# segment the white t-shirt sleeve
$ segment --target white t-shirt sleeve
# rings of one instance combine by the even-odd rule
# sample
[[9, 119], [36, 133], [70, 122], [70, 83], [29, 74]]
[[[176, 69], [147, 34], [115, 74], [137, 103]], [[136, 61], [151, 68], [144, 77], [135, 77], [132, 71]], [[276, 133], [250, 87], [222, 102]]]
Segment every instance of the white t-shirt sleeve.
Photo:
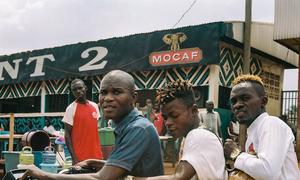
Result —
[[64, 116], [62, 120], [63, 122], [68, 124], [72, 126], [73, 126], [74, 118], [73, 120], [75, 112], [76, 111], [77, 103], [74, 102], [70, 104], [67, 108], [65, 112]]
[[225, 165], [225, 161], [223, 153], [223, 149], [221, 144], [217, 137], [212, 133], [206, 130], [202, 129], [195, 129], [190, 131], [186, 137], [183, 149], [183, 153], [181, 161], [186, 161], [191, 164], [196, 172], [199, 179], [212, 179], [217, 180], [222, 179], [226, 179]]

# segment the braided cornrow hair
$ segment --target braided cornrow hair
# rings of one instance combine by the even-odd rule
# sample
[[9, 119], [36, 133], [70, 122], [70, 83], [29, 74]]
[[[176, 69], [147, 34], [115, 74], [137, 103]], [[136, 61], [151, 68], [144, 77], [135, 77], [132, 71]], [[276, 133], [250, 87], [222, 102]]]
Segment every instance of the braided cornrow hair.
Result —
[[157, 95], [156, 100], [158, 104], [163, 105], [168, 103], [172, 101], [177, 98], [181, 99], [185, 104], [189, 106], [194, 104], [195, 103], [195, 99], [194, 92], [192, 86], [188, 81], [181, 80], [177, 80], [167, 84], [165, 87], [157, 90]]

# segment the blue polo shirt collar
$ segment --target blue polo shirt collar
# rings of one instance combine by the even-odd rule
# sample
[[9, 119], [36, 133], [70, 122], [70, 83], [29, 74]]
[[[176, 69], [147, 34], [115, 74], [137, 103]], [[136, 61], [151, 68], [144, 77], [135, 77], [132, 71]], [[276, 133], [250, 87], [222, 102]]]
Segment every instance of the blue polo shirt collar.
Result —
[[115, 132], [116, 134], [120, 134], [124, 128], [126, 128], [128, 124], [132, 122], [133, 121], [135, 121], [137, 116], [139, 116], [139, 114], [138, 110], [134, 108], [120, 123], [116, 124]]

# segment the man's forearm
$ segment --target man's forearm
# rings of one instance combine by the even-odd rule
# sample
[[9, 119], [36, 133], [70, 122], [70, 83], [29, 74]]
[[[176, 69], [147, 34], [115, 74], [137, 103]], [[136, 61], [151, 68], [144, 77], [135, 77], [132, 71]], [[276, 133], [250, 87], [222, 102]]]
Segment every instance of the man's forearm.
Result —
[[69, 180], [97, 180], [101, 178], [99, 176], [98, 173], [88, 174], [77, 174], [75, 175], [61, 174], [47, 173], [45, 177], [44, 177], [40, 179], [47, 180], [54, 180], [58, 179]]
[[93, 159], [89, 159], [88, 161], [88, 165], [89, 167], [94, 168], [98, 170], [99, 170], [105, 165], [105, 161], [103, 160]]
[[65, 141], [69, 151], [73, 161], [74, 160], [76, 159], [77, 161], [77, 158], [74, 152], [72, 144], [72, 141], [70, 136], [66, 134], [65, 137]]
[[171, 175], [165, 175], [163, 176], [148, 177], [135, 177], [134, 180], [176, 180], [175, 176]]
[[257, 156], [246, 153], [241, 153], [237, 158], [234, 164], [235, 168], [239, 169], [243, 171], [251, 176], [256, 179], [275, 179], [279, 178], [277, 176], [279, 173], [279, 171], [274, 171], [274, 168], [271, 168], [270, 165], [272, 166], [271, 164], [264, 160], [257, 157]]

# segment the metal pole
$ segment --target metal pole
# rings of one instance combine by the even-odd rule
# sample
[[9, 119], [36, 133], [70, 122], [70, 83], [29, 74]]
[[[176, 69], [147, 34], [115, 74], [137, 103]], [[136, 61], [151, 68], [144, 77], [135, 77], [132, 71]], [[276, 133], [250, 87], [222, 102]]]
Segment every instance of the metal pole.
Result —
[[300, 161], [300, 105], [299, 107], [300, 103], [300, 92], [299, 94], [300, 90], [300, 49], [299, 51], [299, 55], [298, 53], [299, 58], [298, 65], [298, 86], [297, 103], [297, 130], [296, 137], [297, 135], [296, 142], [296, 151], [298, 162]]
[[[252, 4], [252, 0], [246, 0], [245, 11], [245, 16], [244, 35], [244, 59], [243, 64], [244, 62], [243, 73], [245, 74], [249, 74], [250, 72], [250, 66], [251, 48], [251, 15], [252, 7], [251, 9]], [[240, 124], [239, 135], [239, 144], [242, 149], [242, 151], [245, 151], [245, 146], [247, 130], [247, 126], [244, 124]]]
[[251, 48], [251, 15], [252, 7], [251, 9], [252, 4], [252, 0], [246, 0], [245, 11], [245, 16], [244, 33], [244, 65], [243, 70], [244, 74], [249, 74], [250, 72], [250, 66]]

